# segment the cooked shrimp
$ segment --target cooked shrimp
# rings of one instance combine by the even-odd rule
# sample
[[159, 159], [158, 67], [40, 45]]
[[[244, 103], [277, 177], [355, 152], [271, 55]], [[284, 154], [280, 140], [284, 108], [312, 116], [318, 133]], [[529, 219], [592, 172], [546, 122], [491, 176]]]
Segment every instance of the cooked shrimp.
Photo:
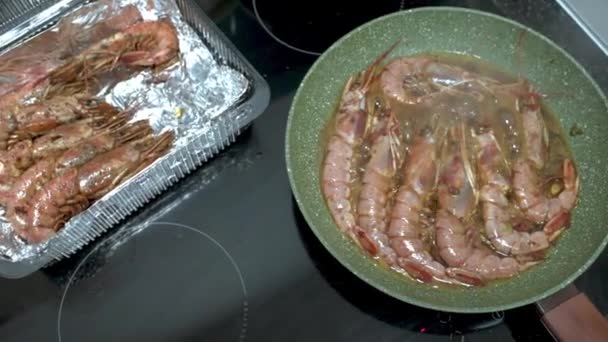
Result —
[[511, 277], [535, 264], [536, 262], [521, 264], [514, 257], [499, 256], [482, 244], [475, 226], [466, 227], [462, 220], [453, 215], [446, 210], [439, 209], [436, 220], [436, 239], [441, 258], [449, 265], [446, 271], [448, 275], [465, 283], [476, 285], [481, 285], [490, 280]]
[[376, 59], [371, 65], [357, 76], [349, 78], [340, 101], [335, 120], [335, 130], [330, 138], [322, 166], [321, 180], [323, 193], [332, 216], [340, 230], [351, 236], [354, 241], [358, 241], [354, 233], [356, 223], [355, 211], [351, 202], [351, 187], [356, 178], [353, 168], [355, 152], [361, 145], [364, 139], [369, 134], [369, 117], [366, 106], [366, 95], [369, 89], [378, 65], [394, 47], [393, 46]]
[[[475, 205], [464, 205], [460, 203], [475, 203], [475, 185], [466, 176], [466, 166], [469, 162], [467, 156], [461, 153], [466, 149], [456, 148], [449, 148], [451, 155], [447, 154], [447, 161], [440, 172], [438, 188], [450, 189], [450, 191], [439, 192], [439, 206], [436, 221], [436, 242], [441, 257], [449, 267], [446, 273], [461, 281], [475, 285], [480, 285], [491, 279], [511, 277], [523, 269], [515, 258], [498, 256], [480, 243], [475, 222], [470, 220], [474, 212]], [[455, 137], [447, 146], [462, 146], [464, 134], [463, 124]], [[482, 196], [482, 205], [485, 209], [487, 197]]]
[[539, 95], [531, 91], [523, 102], [522, 118], [524, 123], [525, 139], [522, 157], [517, 160], [514, 166], [513, 179], [513, 185], [516, 202], [526, 215], [529, 220], [539, 224], [544, 224], [543, 229], [550, 241], [554, 240], [563, 230], [569, 226], [571, 211], [576, 204], [579, 187], [579, 179], [572, 160], [566, 158], [562, 163], [562, 173], [563, 189], [556, 194], [544, 194], [541, 190], [541, 182], [539, 178], [539, 172], [544, 168], [547, 152], [547, 138], [546, 129], [543, 123]]
[[356, 229], [356, 233], [362, 247], [366, 249], [371, 255], [378, 256], [392, 266], [396, 264], [396, 255], [390, 246], [386, 232], [387, 221], [388, 217], [386, 208], [395, 176], [403, 160], [403, 147], [401, 135], [400, 124], [391, 109], [389, 108], [381, 115], [371, 135], [371, 146], [370, 159], [366, 166], [362, 179], [362, 187], [358, 204], [358, 225], [360, 229]]
[[497, 85], [496, 81], [468, 71], [462, 68], [441, 63], [435, 59], [430, 57], [400, 57], [393, 60], [386, 65], [381, 73], [380, 80], [381, 87], [385, 95], [399, 102], [407, 104], [415, 104], [420, 103], [426, 99], [429, 95], [459, 86], [479, 86], [485, 88]]
[[477, 159], [477, 166], [481, 182], [480, 196], [486, 236], [497, 251], [505, 255], [518, 255], [527, 254], [543, 250], [549, 247], [549, 238], [542, 230], [533, 233], [514, 231], [511, 221], [513, 216], [507, 194], [512, 188], [506, 175], [504, 159], [499, 145], [491, 130], [480, 134], [475, 135], [478, 146]]
[[25, 218], [30, 204], [30, 198], [54, 177], [61, 176], [66, 170], [78, 167], [91, 160], [98, 155], [109, 151], [121, 145], [150, 136], [153, 132], [147, 121], [139, 121], [116, 131], [107, 131], [93, 136], [83, 141], [78, 145], [57, 155], [52, 155], [40, 160], [20, 175], [9, 190], [2, 194], [2, 204], [6, 207], [7, 217], [15, 226], [23, 227], [27, 222]]
[[467, 133], [465, 128], [465, 124], [462, 122], [452, 127], [450, 130], [447, 142], [444, 146], [443, 152], [441, 158], [443, 164], [442, 169], [439, 175], [439, 180], [437, 190], [439, 206], [449, 211], [458, 218], [463, 219], [472, 214], [474, 209], [477, 204], [477, 191], [471, 163], [468, 153], [468, 148]]
[[430, 131], [426, 131], [415, 138], [402, 169], [403, 182], [396, 195], [391, 213], [391, 218], [387, 234], [391, 246], [397, 255], [398, 263], [410, 276], [423, 282], [430, 282], [434, 280], [444, 282], [450, 282], [447, 276], [445, 267], [433, 258], [427, 245], [423, 240], [423, 236], [421, 219], [422, 211], [435, 186], [437, 177], [436, 152], [436, 139]]

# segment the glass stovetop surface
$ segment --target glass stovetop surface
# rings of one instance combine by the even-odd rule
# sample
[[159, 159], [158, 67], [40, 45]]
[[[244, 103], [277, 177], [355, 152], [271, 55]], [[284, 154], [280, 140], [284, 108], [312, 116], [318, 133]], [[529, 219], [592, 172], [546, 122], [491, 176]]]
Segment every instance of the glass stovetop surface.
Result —
[[[126, 222], [69, 259], [18, 280], [0, 279], [0, 341], [303, 341], [552, 341], [533, 305], [503, 312], [471, 315], [450, 314], [420, 308], [400, 302], [374, 289], [350, 273], [325, 250], [307, 226], [292, 196], [285, 167], [284, 144], [286, 120], [293, 96], [305, 73], [320, 53], [334, 41], [355, 27], [378, 16], [402, 9], [426, 5], [471, 7], [512, 18], [544, 34], [571, 53], [593, 76], [604, 91], [608, 90], [607, 58], [554, 0], [513, 0], [377, 1], [354, 6], [351, 1], [199, 1], [218, 25], [266, 79], [271, 88], [272, 98], [269, 107], [233, 145]], [[604, 253], [575, 284], [590, 297], [604, 315], [608, 314], [608, 272], [608, 251]], [[141, 224], [152, 220], [145, 230], [137, 231]]]

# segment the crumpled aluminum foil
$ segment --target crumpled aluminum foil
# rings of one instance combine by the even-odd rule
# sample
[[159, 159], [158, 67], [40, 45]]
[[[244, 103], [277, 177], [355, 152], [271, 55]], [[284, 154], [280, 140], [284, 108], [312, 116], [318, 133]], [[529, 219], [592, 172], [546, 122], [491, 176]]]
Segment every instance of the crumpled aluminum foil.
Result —
[[[169, 17], [177, 29], [180, 46], [179, 61], [159, 74], [155, 74], [150, 71], [142, 71], [104, 91], [101, 95], [110, 103], [122, 108], [129, 107], [135, 103], [138, 109], [133, 120], [148, 119], [153, 128], [158, 132], [170, 129], [176, 131], [176, 139], [173, 150], [185, 145], [191, 136], [203, 134], [211, 129], [213, 119], [237, 102], [246, 92], [249, 86], [249, 81], [242, 73], [216, 60], [213, 53], [198, 35], [182, 18], [176, 3], [172, 0], [102, 0], [81, 7], [64, 18], [74, 27], [84, 29], [100, 22], [116, 11], [128, 5], [135, 5], [141, 13], [144, 20], [155, 20]], [[27, 245], [13, 233], [9, 223], [3, 219], [4, 214], [0, 208], [0, 257], [13, 262], [36, 258], [45, 251], [46, 243], [38, 245]], [[65, 1], [61, 1], [52, 8], [40, 14], [30, 22], [38, 23], [49, 19], [56, 15], [56, 11], [67, 6]], [[5, 41], [29, 28], [26, 24], [15, 27], [16, 32], [8, 32], [0, 36], [0, 41]], [[57, 29], [55, 24], [50, 30]], [[209, 143], [214, 143], [212, 138]]]

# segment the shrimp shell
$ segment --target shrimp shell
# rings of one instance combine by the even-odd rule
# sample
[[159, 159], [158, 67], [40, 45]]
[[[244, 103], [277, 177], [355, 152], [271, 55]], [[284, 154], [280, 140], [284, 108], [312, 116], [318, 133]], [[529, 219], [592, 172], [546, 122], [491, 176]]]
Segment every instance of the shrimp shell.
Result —
[[25, 225], [21, 225], [17, 232], [22, 237], [31, 243], [38, 243], [56, 231], [62, 228], [70, 218], [86, 209], [92, 201], [98, 200], [117, 186], [152, 163], [169, 150], [175, 138], [173, 131], [168, 131], [157, 137], [151, 136], [125, 144], [105, 153], [101, 154], [79, 167], [70, 168], [48, 182], [33, 196], [25, 218]]
[[395, 266], [397, 260], [395, 252], [391, 248], [386, 234], [387, 226], [387, 221], [389, 217], [387, 205], [394, 178], [402, 163], [403, 159], [400, 124], [392, 111], [388, 108], [388, 113], [384, 114], [379, 120], [372, 135], [371, 156], [366, 166], [362, 181], [363, 185], [361, 191], [358, 204], [358, 228], [356, 232], [361, 244], [370, 254], [379, 256], [390, 265]]
[[78, 121], [60, 126], [52, 130], [46, 134], [33, 140], [30, 139], [22, 141], [12, 146], [9, 150], [0, 152], [0, 184], [5, 191], [9, 188], [15, 180], [29, 167], [37, 161], [47, 157], [53, 156], [75, 146], [94, 135], [106, 132], [111, 132], [115, 134], [120, 134], [121, 130], [131, 117], [131, 113], [127, 112], [123, 112], [115, 117], [98, 117], [82, 119]]
[[397, 42], [375, 60], [363, 71], [357, 75], [349, 78], [345, 86], [335, 117], [335, 128], [329, 140], [322, 165], [321, 178], [321, 187], [329, 210], [338, 228], [350, 236], [355, 242], [359, 241], [354, 232], [357, 228], [355, 208], [351, 203], [351, 187], [355, 179], [353, 167], [355, 153], [369, 133], [370, 120], [366, 106], [366, 95], [374, 78], [377, 66], [390, 52], [397, 44]]
[[512, 179], [514, 196], [517, 204], [529, 220], [543, 225], [543, 231], [549, 241], [556, 239], [564, 229], [569, 228], [570, 222], [571, 210], [575, 207], [579, 189], [579, 180], [576, 169], [572, 160], [566, 158], [562, 163], [562, 173], [563, 189], [557, 196], [551, 197], [542, 193], [541, 188], [541, 181], [538, 175], [543, 168], [547, 157], [547, 137], [546, 128], [543, 121], [539, 95], [532, 91], [525, 96], [522, 114], [525, 131], [525, 143], [523, 147], [524, 155], [515, 162]]
[[453, 282], [447, 276], [445, 267], [433, 258], [422, 239], [421, 212], [431, 194], [434, 189], [437, 179], [436, 148], [436, 141], [432, 134], [425, 134], [415, 139], [402, 169], [404, 180], [396, 195], [391, 213], [391, 218], [387, 234], [389, 238], [390, 245], [396, 253], [398, 258], [398, 265], [404, 269], [410, 276], [423, 282], [430, 282], [434, 280], [449, 283]]
[[517, 255], [533, 253], [549, 248], [549, 240], [543, 231], [531, 233], [515, 231], [511, 223], [512, 216], [509, 208], [510, 204], [507, 195], [511, 188], [511, 184], [501, 172], [503, 160], [500, 147], [492, 132], [490, 131], [476, 135], [478, 144], [477, 163], [482, 186], [480, 195], [482, 204], [482, 212], [486, 234], [494, 248], [503, 255]]

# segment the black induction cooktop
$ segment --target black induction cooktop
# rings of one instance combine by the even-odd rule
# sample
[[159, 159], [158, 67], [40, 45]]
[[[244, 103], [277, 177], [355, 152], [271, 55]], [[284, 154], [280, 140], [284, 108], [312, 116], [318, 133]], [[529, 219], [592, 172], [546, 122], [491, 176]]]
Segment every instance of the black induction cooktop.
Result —
[[[551, 337], [541, 323], [535, 307], [529, 306], [507, 311], [473, 315], [451, 314], [424, 309], [400, 302], [374, 289], [350, 273], [325, 250], [309, 229], [293, 199], [286, 173], [284, 147], [286, 119], [294, 93], [310, 65], [331, 43], [360, 24], [387, 13], [418, 6], [435, 5], [471, 7], [512, 18], [548, 36], [574, 56], [608, 93], [607, 58], [554, 0], [516, 0], [374, 1], [355, 5], [350, 1], [202, 1], [210, 16], [267, 80], [273, 93], [270, 107], [242, 135], [236, 143], [124, 223], [72, 257], [20, 280], [0, 279], [0, 340], [7, 341], [387, 341], [552, 341]], [[608, 314], [608, 273], [608, 251], [576, 282], [604, 315]]]

